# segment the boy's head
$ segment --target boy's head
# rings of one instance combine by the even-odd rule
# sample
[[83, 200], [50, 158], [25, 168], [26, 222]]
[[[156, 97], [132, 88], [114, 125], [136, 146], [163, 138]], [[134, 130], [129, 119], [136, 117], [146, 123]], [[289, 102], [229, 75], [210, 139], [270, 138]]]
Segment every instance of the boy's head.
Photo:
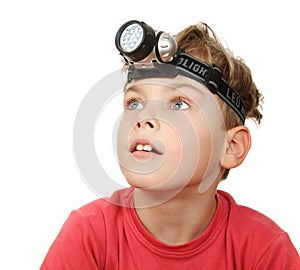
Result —
[[[165, 36], [161, 41], [160, 32], [148, 34], [156, 36], [154, 40], [134, 30], [127, 31], [129, 36], [117, 34], [116, 43], [124, 38], [125, 42], [134, 53], [130, 53], [116, 44], [123, 55], [128, 69], [128, 83], [125, 88], [125, 111], [120, 130], [119, 158], [123, 172], [131, 184], [142, 187], [163, 186], [169, 187], [181, 178], [188, 179], [184, 184], [199, 181], [206, 186], [204, 190], [210, 187], [214, 179], [226, 178], [229, 169], [239, 165], [247, 154], [251, 143], [249, 132], [244, 125], [245, 118], [253, 118], [259, 123], [262, 117], [258, 109], [261, 96], [252, 79], [250, 70], [241, 59], [236, 58], [226, 49], [221, 44], [214, 33], [206, 24], [201, 23], [186, 28], [176, 36], [176, 44], [169, 41], [171, 36]], [[135, 42], [128, 41], [133, 36], [137, 43], [147, 39], [147, 44], [136, 46]], [[163, 178], [157, 182], [153, 181], [156, 177]], [[225, 148], [231, 152], [227, 156]], [[204, 177], [212, 179], [204, 181]], [[164, 54], [159, 54], [161, 48]], [[172, 133], [172, 127], [176, 132]], [[222, 170], [222, 176], [218, 175]], [[164, 50], [169, 47], [170, 51]]]

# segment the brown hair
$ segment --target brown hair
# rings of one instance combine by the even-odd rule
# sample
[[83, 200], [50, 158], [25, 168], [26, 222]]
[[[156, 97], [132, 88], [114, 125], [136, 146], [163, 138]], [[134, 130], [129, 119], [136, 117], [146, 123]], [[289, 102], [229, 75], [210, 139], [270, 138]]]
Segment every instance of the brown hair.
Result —
[[[263, 97], [261, 93], [258, 90], [252, 78], [251, 71], [241, 58], [234, 56], [231, 51], [230, 51], [224, 47], [212, 29], [206, 23], [198, 23], [198, 24], [190, 26], [177, 34], [176, 38], [178, 43], [178, 47], [184, 49], [186, 53], [195, 57], [209, 64], [214, 64], [222, 70], [222, 75], [232, 88], [236, 90], [245, 103], [246, 118], [252, 118], [259, 124], [262, 118], [261, 112], [259, 111]], [[240, 119], [234, 111], [230, 107], [226, 105], [225, 114], [225, 123], [227, 130], [235, 126], [242, 124]]]

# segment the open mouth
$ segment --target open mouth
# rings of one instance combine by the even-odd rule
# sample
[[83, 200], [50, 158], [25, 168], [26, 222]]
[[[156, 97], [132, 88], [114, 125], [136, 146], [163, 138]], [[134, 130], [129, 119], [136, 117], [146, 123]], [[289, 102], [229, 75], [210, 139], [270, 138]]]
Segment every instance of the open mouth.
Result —
[[148, 153], [153, 153], [158, 155], [162, 155], [162, 153], [152, 144], [148, 141], [142, 140], [136, 140], [132, 145], [130, 148], [130, 152], [133, 153], [143, 153], [141, 152]]

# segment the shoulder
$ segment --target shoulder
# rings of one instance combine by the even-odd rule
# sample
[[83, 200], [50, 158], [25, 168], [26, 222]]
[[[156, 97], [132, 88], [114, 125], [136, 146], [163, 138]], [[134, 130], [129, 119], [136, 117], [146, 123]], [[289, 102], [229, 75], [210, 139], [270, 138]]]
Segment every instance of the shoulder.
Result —
[[131, 191], [129, 188], [115, 192], [110, 198], [103, 198], [95, 200], [71, 212], [49, 250], [42, 266], [41, 269], [103, 269], [106, 256], [107, 256], [107, 247], [108, 243], [118, 241], [118, 230], [121, 231], [122, 229], [124, 217], [127, 208], [123, 206], [129, 205]]
[[[226, 237], [227, 248], [239, 255], [246, 260], [256, 262], [256, 269], [262, 269], [257, 266], [267, 265], [270, 267], [265, 269], [299, 269], [297, 268], [292, 268], [295, 266], [299, 267], [300, 262], [298, 253], [291, 241], [289, 236], [275, 221], [263, 214], [251, 208], [237, 204], [231, 195], [223, 191], [218, 191], [217, 195], [220, 202], [226, 205], [227, 203], [229, 209], [227, 218]], [[282, 267], [278, 266], [282, 263]], [[237, 249], [240, 251], [235, 252]]]
[[226, 192], [218, 190], [218, 198], [228, 204], [229, 209], [228, 224], [234, 228], [235, 230], [242, 231], [244, 235], [248, 233], [252, 234], [253, 233], [266, 233], [269, 237], [273, 237], [278, 235], [284, 233], [284, 232], [273, 220], [262, 213], [253, 209], [249, 207], [237, 204], [231, 195]]
[[112, 194], [112, 196], [107, 198], [100, 198], [93, 201], [83, 206], [78, 209], [73, 211], [72, 214], [74, 214], [91, 221], [100, 220], [111, 218], [118, 214], [122, 212], [127, 208], [131, 206], [132, 198], [132, 188], [124, 188], [126, 189], [119, 190]]
[[109, 228], [114, 227], [115, 229], [118, 223], [123, 223], [123, 218], [127, 208], [123, 206], [129, 205], [131, 189], [123, 189], [115, 192], [111, 197], [107, 198], [100, 198], [86, 204], [76, 210], [72, 211], [64, 223], [59, 234], [59, 239], [72, 238], [79, 238], [83, 236], [93, 238], [106, 238]]
[[260, 212], [253, 209], [249, 207], [237, 204], [231, 195], [227, 192], [218, 190], [218, 199], [223, 202], [227, 204], [229, 208], [228, 223], [229, 229], [241, 232], [245, 235], [258, 235], [262, 234], [266, 237], [270, 237], [270, 238], [278, 236], [284, 232], [272, 219]]

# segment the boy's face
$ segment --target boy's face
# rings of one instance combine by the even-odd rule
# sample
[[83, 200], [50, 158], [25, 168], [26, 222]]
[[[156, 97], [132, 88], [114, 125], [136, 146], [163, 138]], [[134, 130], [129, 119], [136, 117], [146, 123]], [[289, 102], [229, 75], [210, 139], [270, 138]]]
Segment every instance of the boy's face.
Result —
[[216, 97], [210, 93], [206, 87], [190, 79], [182, 78], [180, 80], [170, 79], [159, 79], [153, 82], [149, 79], [143, 79], [136, 83], [132, 83], [127, 86], [124, 93], [124, 113], [118, 131], [118, 155], [121, 169], [129, 184], [135, 187], [146, 189], [171, 190], [181, 191], [186, 185], [198, 184], [207, 177], [211, 177], [215, 179], [220, 170], [219, 163], [223, 155], [225, 136], [225, 132], [223, 119], [219, 104]]

